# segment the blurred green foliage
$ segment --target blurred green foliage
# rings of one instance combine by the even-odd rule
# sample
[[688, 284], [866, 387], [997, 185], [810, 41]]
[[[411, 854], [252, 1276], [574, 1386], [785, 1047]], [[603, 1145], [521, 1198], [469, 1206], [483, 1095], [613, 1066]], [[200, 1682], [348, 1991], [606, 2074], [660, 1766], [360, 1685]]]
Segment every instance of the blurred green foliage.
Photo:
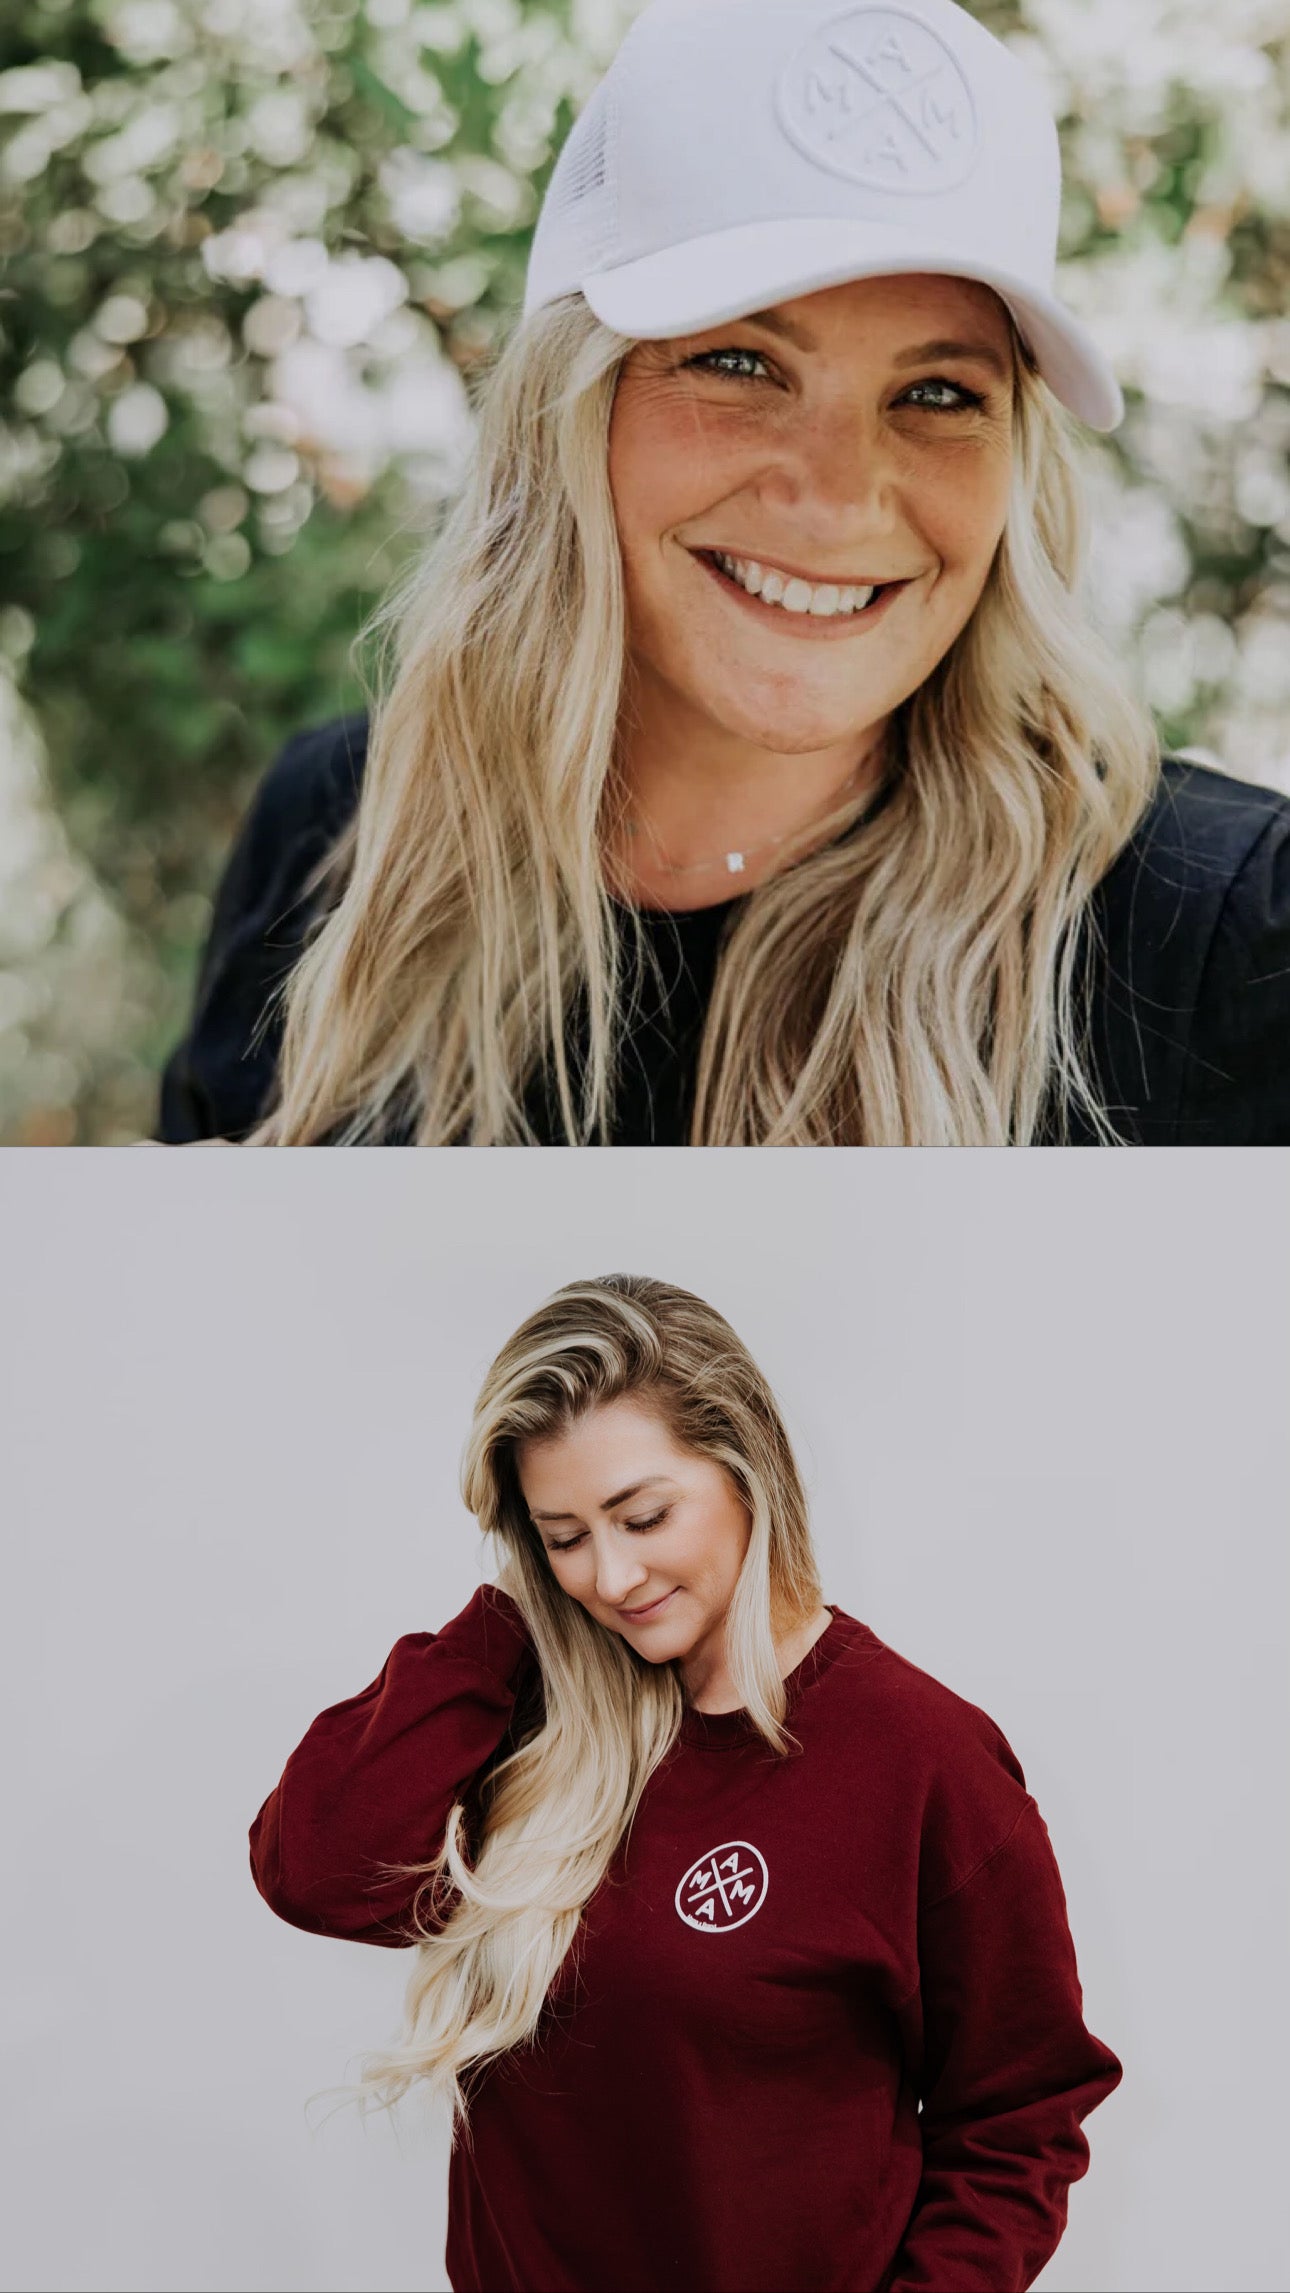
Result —
[[[39, 732], [39, 779], [10, 759], [10, 809], [33, 854], [0, 874], [0, 1137], [104, 1142], [149, 1129], [159, 1062], [182, 1028], [219, 867], [256, 778], [292, 730], [363, 703], [350, 652], [360, 625], [450, 493], [469, 431], [468, 376], [521, 299], [529, 235], [555, 151], [634, 11], [628, 0], [8, 0], [0, 50], [0, 649], [24, 723]], [[1222, 26], [1160, 0], [1082, 7], [983, 0], [975, 11], [1048, 74], [1066, 153], [1062, 287], [1086, 306], [1125, 383], [1130, 419], [1099, 447], [1100, 594], [1172, 746], [1213, 739], [1230, 768], [1274, 779], [1290, 749], [1275, 733], [1290, 587], [1290, 137], [1290, 39], [1282, 9], [1236, 0]]]

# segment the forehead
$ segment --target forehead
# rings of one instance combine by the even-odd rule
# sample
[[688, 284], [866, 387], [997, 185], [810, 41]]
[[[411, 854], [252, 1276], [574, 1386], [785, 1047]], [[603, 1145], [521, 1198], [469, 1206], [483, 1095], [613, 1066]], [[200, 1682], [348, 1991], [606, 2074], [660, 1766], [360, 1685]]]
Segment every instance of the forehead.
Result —
[[541, 1508], [540, 1490], [549, 1492], [573, 1482], [599, 1484], [608, 1473], [605, 1492], [650, 1472], [676, 1471], [688, 1454], [679, 1448], [659, 1414], [638, 1398], [626, 1396], [591, 1409], [560, 1433], [528, 1439], [517, 1446], [516, 1465], [525, 1499]]
[[1004, 352], [1012, 329], [1011, 314], [999, 294], [980, 282], [935, 274], [903, 273], [891, 276], [850, 281], [765, 305], [763, 314], [824, 347], [866, 348], [882, 354], [896, 354], [907, 346], [932, 337], [964, 336], [979, 339]]

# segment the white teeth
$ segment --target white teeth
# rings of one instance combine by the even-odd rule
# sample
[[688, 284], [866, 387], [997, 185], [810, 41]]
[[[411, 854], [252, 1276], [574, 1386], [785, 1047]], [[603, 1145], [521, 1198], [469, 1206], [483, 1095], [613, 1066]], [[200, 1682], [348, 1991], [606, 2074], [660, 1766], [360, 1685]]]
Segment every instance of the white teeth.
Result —
[[812, 585], [796, 577], [787, 577], [752, 560], [740, 560], [721, 552], [712, 552], [720, 566], [749, 593], [793, 613], [825, 618], [843, 616], [864, 609], [875, 593], [874, 586], [839, 585], [828, 583]]

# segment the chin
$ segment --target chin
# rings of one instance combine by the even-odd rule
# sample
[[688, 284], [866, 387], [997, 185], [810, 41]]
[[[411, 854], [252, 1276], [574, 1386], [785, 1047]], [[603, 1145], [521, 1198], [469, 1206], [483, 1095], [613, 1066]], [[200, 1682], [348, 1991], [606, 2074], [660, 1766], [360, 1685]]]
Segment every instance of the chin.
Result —
[[655, 1668], [660, 1668], [686, 1656], [689, 1651], [684, 1647], [668, 1647], [654, 1649], [647, 1651], [638, 1647], [635, 1652], [641, 1660]]
[[658, 1625], [646, 1634], [636, 1631], [630, 1626], [618, 1627], [618, 1635], [627, 1642], [643, 1660], [657, 1667], [687, 1657], [702, 1635], [686, 1624], [660, 1620]]
[[725, 732], [781, 756], [815, 756], [826, 750], [845, 746], [891, 711], [892, 702], [875, 695], [813, 695], [799, 690], [787, 696], [780, 681], [764, 690], [764, 673], [752, 672], [728, 692], [695, 694], [696, 705]]

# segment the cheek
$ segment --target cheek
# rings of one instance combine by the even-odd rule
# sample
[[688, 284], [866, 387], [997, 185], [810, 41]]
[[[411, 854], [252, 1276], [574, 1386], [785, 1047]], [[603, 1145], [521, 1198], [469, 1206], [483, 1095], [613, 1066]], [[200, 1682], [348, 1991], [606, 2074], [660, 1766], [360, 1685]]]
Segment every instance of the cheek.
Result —
[[617, 401], [611, 422], [608, 449], [609, 485], [620, 542], [626, 564], [646, 568], [650, 551], [662, 536], [701, 516], [732, 484], [724, 473], [726, 458], [717, 453], [695, 409], [674, 402], [664, 405], [642, 391]]
[[951, 481], [926, 488], [928, 529], [944, 566], [969, 578], [983, 579], [995, 554], [1007, 517], [1011, 473], [1008, 461], [993, 454], [978, 456], [973, 466], [960, 466]]
[[749, 1540], [751, 1525], [748, 1513], [738, 1499], [730, 1491], [722, 1490], [711, 1495], [705, 1510], [704, 1555], [713, 1576], [724, 1581], [738, 1574]]

